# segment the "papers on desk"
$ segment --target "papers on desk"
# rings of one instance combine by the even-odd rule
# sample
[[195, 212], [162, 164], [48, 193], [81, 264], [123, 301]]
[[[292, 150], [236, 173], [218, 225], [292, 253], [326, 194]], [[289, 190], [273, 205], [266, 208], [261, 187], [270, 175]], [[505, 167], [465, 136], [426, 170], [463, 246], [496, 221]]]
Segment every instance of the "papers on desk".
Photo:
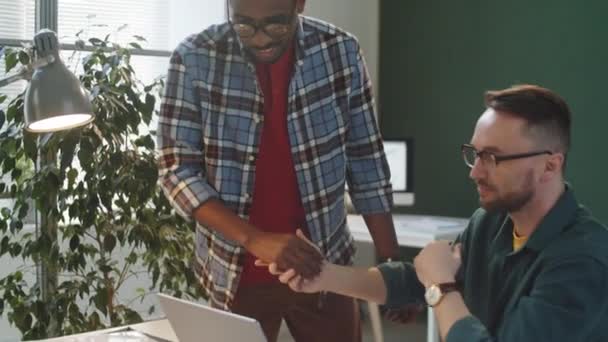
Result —
[[112, 332], [104, 334], [103, 333], [97, 334], [89, 334], [82, 336], [65, 337], [65, 342], [133, 342], [137, 341], [150, 342], [156, 342], [164, 340], [153, 338], [140, 332], [128, 329], [127, 330]]
[[394, 222], [396, 230], [419, 231], [428, 231], [437, 232], [449, 230], [463, 230], [463, 223], [460, 221], [438, 218], [430, 217], [410, 218], [405, 219], [395, 219]]

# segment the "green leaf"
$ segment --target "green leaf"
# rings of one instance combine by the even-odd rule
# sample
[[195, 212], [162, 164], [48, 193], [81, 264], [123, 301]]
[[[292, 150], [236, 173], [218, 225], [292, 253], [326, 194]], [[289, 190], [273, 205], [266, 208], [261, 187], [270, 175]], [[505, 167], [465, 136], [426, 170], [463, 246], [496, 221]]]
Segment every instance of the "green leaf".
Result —
[[63, 171], [70, 167], [74, 158], [74, 154], [80, 135], [78, 130], [72, 130], [64, 137], [60, 144], [61, 154], [61, 158], [60, 169]]
[[69, 170], [67, 174], [68, 182], [68, 189], [72, 189], [74, 185], [76, 179], [78, 175], [78, 170], [74, 168], [73, 168]]
[[8, 236], [5, 236], [0, 243], [0, 256], [3, 255], [8, 252], [10, 240]]
[[23, 140], [24, 150], [27, 156], [32, 160], [36, 160], [38, 151], [36, 141], [36, 135], [33, 133], [26, 131], [24, 133]]
[[19, 60], [21, 64], [26, 65], [28, 65], [30, 62], [30, 56], [24, 51], [20, 51], [18, 57]]
[[78, 156], [80, 163], [81, 167], [85, 169], [89, 169], [91, 168], [94, 161], [93, 156], [94, 152], [94, 148], [90, 141], [88, 139], [84, 139], [80, 144], [80, 148], [78, 152]]
[[20, 219], [24, 219], [27, 215], [29, 211], [29, 206], [27, 203], [23, 203], [20, 208], [19, 210], [18, 217]]
[[139, 35], [133, 35], [134, 38], [136, 38], [136, 40], [141, 41], [147, 42], [147, 40], [143, 37]]
[[107, 46], [105, 42], [102, 40], [98, 38], [91, 38], [88, 40], [93, 46], [100, 47], [105, 47]]
[[11, 257], [15, 258], [15, 257], [20, 255], [22, 250], [23, 249], [21, 245], [17, 243], [16, 243], [11, 246], [9, 253], [11, 256]]
[[143, 115], [145, 123], [149, 123], [150, 122], [153, 111], [155, 106], [156, 100], [155, 96], [152, 95], [148, 93], [145, 98], [145, 103]]
[[18, 60], [18, 53], [13, 51], [9, 50], [8, 54], [5, 54], [5, 72], [7, 73], [13, 69], [17, 64]]
[[155, 144], [154, 139], [149, 135], [147, 135], [136, 139], [135, 144], [137, 146], [146, 148], [152, 150], [155, 148]]
[[24, 330], [28, 330], [30, 329], [32, 325], [33, 319], [31, 314], [27, 313], [23, 319], [22, 324], [22, 328], [24, 328]]
[[16, 119], [18, 116], [18, 106], [13, 104], [10, 104], [6, 111], [6, 120], [10, 122], [16, 120]]
[[78, 235], [74, 235], [70, 240], [69, 245], [71, 250], [73, 251], [77, 250], [77, 249], [80, 244], [80, 239]]
[[114, 235], [110, 234], [109, 234], [104, 237], [103, 246], [104, 244], [104, 249], [108, 252], [112, 252], [116, 245], [116, 239]]
[[1, 147], [3, 152], [5, 152], [8, 157], [13, 158], [14, 158], [17, 152], [17, 141], [13, 139], [11, 139], [2, 143]]
[[136, 49], [140, 49], [139, 50], [143, 49], [141, 45], [135, 42], [131, 42], [131, 43], [128, 44]]
[[160, 274], [160, 270], [158, 266], [156, 267], [154, 267], [153, 271], [152, 280], [152, 284], [155, 286], [157, 284]]

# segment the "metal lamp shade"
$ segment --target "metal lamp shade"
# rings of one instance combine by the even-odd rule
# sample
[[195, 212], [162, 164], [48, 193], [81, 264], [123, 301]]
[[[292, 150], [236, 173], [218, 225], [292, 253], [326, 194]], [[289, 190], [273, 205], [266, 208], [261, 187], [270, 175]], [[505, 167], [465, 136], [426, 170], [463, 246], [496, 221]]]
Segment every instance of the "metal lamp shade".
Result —
[[93, 110], [86, 91], [80, 82], [61, 60], [57, 48], [57, 39], [55, 33], [44, 29], [34, 39], [36, 48], [42, 58], [50, 53], [55, 56], [54, 62], [36, 69], [29, 84], [25, 97], [25, 122], [27, 130], [36, 133], [54, 132], [86, 125], [94, 120]]

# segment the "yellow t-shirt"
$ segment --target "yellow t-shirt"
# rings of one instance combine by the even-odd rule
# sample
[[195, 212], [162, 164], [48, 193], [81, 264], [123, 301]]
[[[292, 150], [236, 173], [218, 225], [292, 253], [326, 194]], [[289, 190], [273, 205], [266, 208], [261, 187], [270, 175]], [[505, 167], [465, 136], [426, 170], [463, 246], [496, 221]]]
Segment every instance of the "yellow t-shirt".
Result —
[[518, 236], [514, 227], [512, 232], [513, 234], [513, 250], [516, 251], [520, 249], [526, 242], [528, 239], [528, 237], [526, 236], [522, 237]]

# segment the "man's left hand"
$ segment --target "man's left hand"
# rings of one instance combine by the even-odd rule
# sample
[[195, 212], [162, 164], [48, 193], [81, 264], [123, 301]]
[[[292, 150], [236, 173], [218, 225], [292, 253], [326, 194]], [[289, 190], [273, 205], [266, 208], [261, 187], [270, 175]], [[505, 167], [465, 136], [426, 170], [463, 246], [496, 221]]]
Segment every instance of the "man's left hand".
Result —
[[427, 288], [434, 284], [454, 282], [456, 274], [461, 265], [461, 248], [460, 244], [452, 245], [447, 241], [435, 241], [430, 243], [415, 257], [414, 262], [415, 269], [419, 280]]

